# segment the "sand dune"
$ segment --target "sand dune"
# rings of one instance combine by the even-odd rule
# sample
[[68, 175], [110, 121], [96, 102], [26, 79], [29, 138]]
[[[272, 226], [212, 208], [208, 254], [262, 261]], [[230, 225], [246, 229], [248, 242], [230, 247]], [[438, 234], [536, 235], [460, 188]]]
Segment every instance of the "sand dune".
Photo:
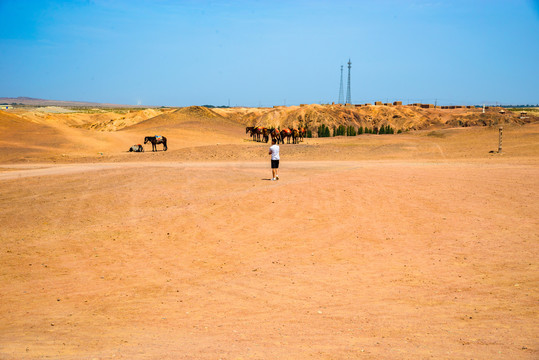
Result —
[[0, 121], [4, 130], [0, 138], [0, 142], [4, 150], [0, 156], [1, 161], [50, 161], [70, 157], [78, 157], [82, 155], [100, 156], [99, 153], [106, 152], [119, 152], [129, 144], [137, 140], [137, 137], [129, 134], [99, 132], [72, 125], [71, 119], [66, 120], [61, 114], [46, 114], [41, 117], [37, 114], [16, 115], [0, 111]]
[[52, 112], [50, 107], [36, 109], [31, 111], [20, 111], [16, 112], [22, 117], [37, 123], [41, 123], [53, 126], [67, 125], [73, 127], [77, 127], [91, 130], [106, 131], [115, 131], [159, 115], [173, 110], [167, 109], [120, 110], [91, 109], [82, 111], [71, 110], [57, 107], [55, 107]]
[[5, 156], [11, 154], [29, 153], [33, 154], [47, 152], [53, 152], [64, 148], [68, 143], [59, 131], [53, 127], [46, 125], [33, 122], [17, 115], [0, 110], [0, 143], [0, 152]]

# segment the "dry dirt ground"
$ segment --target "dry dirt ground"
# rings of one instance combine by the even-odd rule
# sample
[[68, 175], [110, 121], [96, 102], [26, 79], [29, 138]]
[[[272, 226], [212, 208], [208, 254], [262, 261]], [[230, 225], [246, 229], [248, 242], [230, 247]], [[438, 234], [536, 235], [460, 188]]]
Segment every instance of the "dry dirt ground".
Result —
[[54, 126], [40, 139], [41, 123], [19, 123], [17, 140], [0, 138], [0, 359], [351, 359], [539, 359], [539, 127], [533, 124], [506, 128], [503, 155], [487, 152], [497, 148], [497, 128], [448, 129], [389, 136], [363, 136], [355, 138], [308, 139], [301, 145], [282, 145], [281, 180], [269, 181], [267, 145], [248, 142], [242, 128], [220, 123], [211, 134], [196, 130], [196, 124], [165, 128], [173, 144], [168, 152], [124, 153], [128, 146], [150, 128], [100, 134], [84, 129]]

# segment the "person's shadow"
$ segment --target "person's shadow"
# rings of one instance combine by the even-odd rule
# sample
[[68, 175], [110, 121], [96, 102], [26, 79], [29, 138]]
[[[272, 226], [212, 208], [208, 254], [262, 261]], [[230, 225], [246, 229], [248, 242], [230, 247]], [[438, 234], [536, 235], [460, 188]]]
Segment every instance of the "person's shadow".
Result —
[[260, 180], [267, 181], [271, 181], [271, 178], [264, 178]]

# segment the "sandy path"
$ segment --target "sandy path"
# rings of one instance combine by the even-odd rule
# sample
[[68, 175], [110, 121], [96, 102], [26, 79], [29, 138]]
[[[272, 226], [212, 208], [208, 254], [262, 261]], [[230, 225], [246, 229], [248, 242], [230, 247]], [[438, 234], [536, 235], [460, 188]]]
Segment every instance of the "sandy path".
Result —
[[[157, 161], [153, 162], [133, 162], [89, 163], [58, 164], [44, 163], [0, 165], [0, 180], [6, 180], [54, 175], [64, 175], [115, 169], [138, 169], [143, 172], [148, 169], [161, 168], [191, 169], [195, 168], [236, 169], [256, 169], [267, 168], [269, 162], [252, 161], [248, 162], [240, 161], [230, 161], [200, 162], [196, 161], [178, 162]], [[400, 166], [421, 167], [443, 166], [449, 164], [435, 161], [391, 161], [384, 160], [362, 161], [323, 161], [287, 161], [283, 167], [292, 169], [329, 170]], [[451, 162], [461, 167], [500, 168], [529, 166], [535, 162], [522, 160], [511, 164], [503, 163], [486, 164], [475, 162]]]
[[[268, 165], [267, 163], [257, 162], [251, 162], [247, 163], [243, 162], [137, 162], [123, 163], [95, 163], [63, 164], [59, 165], [53, 164], [20, 164], [0, 165], [0, 180], [6, 180], [30, 177], [56, 175], [64, 175], [115, 169], [138, 169], [143, 172], [148, 169], [163, 168], [175, 168], [179, 169], [192, 168], [261, 168]], [[314, 164], [311, 162], [292, 162], [289, 166], [300, 167], [326, 167], [332, 163], [326, 162]], [[351, 162], [341, 162], [336, 166], [346, 167], [354, 166], [359, 163], [350, 161]]]
[[0, 359], [42, 358], [271, 359], [275, 358], [370, 359], [466, 358], [483, 359], [536, 359], [539, 355], [538, 329], [539, 319], [539, 200], [539, 170], [535, 165], [387, 162], [284, 162], [281, 181], [270, 182], [266, 163], [137, 163], [7, 166], [0, 170], [0, 221], [3, 225], [0, 252]]

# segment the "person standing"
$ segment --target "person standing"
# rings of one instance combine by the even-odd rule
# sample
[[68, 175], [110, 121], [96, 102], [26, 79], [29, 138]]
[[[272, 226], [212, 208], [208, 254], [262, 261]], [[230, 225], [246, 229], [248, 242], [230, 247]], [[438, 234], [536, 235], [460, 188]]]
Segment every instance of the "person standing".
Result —
[[272, 181], [279, 180], [279, 176], [278, 172], [280, 156], [279, 153], [280, 150], [279, 145], [276, 144], [276, 139], [272, 139], [272, 145], [269, 149], [269, 153], [271, 156]]

